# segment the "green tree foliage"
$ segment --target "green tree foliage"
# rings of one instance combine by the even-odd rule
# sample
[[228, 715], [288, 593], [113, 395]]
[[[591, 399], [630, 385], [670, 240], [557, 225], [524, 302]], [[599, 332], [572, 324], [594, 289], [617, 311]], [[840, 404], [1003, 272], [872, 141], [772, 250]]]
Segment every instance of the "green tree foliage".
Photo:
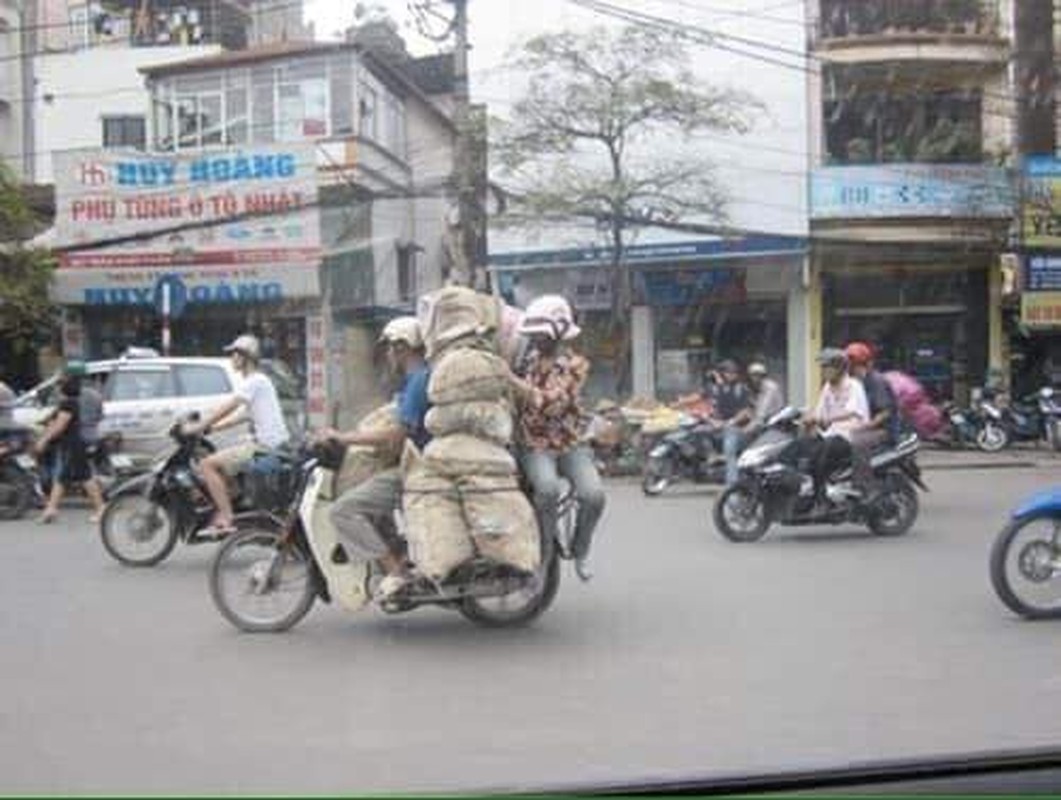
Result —
[[29, 241], [42, 227], [12, 173], [0, 163], [0, 335], [12, 342], [16, 349], [32, 347], [37, 340], [49, 334], [54, 324], [54, 309], [47, 296], [55, 262], [47, 250], [30, 246]]

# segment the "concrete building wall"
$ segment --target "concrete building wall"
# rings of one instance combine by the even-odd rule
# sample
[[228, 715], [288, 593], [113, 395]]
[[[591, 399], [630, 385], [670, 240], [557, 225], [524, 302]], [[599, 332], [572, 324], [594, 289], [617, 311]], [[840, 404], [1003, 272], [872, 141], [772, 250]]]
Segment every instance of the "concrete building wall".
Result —
[[22, 99], [23, 89], [22, 59], [16, 57], [22, 52], [21, 39], [22, 15], [21, 4], [15, 0], [0, 0], [0, 159], [21, 178], [24, 178], [23, 161], [24, 144], [23, 129], [23, 117], [25, 104]]
[[149, 118], [150, 96], [143, 77], [138, 71], [140, 67], [178, 61], [220, 52], [218, 45], [203, 46], [136, 48], [101, 48], [37, 56], [34, 63], [37, 82], [34, 99], [35, 159], [32, 179], [38, 183], [53, 183], [51, 153], [57, 151], [102, 146], [102, 119], [111, 115], [137, 115]]

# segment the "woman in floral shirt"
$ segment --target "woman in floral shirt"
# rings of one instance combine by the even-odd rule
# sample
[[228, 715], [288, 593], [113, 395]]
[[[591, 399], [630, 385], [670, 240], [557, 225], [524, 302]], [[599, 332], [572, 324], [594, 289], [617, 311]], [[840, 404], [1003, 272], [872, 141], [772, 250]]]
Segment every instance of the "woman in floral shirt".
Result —
[[602, 484], [590, 450], [580, 443], [582, 428], [581, 391], [589, 372], [589, 361], [566, 345], [580, 334], [567, 301], [560, 296], [542, 296], [529, 305], [519, 331], [530, 340], [530, 352], [514, 382], [521, 400], [518, 433], [522, 468], [533, 489], [533, 498], [543, 532], [557, 542], [557, 509], [561, 491], [560, 476], [566, 477], [573, 487], [579, 504], [573, 540], [562, 545], [574, 559], [577, 573], [586, 582], [592, 577], [588, 558], [593, 532], [604, 509], [605, 499]]

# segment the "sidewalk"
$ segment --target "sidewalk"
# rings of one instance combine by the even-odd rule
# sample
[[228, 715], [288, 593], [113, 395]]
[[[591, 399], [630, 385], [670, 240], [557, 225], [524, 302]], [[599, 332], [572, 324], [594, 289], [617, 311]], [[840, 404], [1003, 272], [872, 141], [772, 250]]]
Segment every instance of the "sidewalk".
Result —
[[985, 453], [975, 449], [961, 450], [953, 450], [925, 445], [918, 454], [918, 462], [923, 470], [973, 470], [1019, 468], [1061, 468], [1061, 453], [1057, 453], [1044, 446], [1023, 445], [1013, 446], [1000, 453]]

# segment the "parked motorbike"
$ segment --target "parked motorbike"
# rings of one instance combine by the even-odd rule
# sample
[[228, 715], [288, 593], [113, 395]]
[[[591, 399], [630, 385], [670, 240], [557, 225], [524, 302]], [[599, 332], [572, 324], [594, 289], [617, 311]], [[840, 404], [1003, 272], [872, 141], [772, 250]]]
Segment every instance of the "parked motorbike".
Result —
[[42, 497], [38, 479], [36, 461], [31, 452], [34, 432], [29, 428], [18, 426], [0, 429], [0, 520], [13, 520], [21, 518]]
[[725, 484], [726, 463], [722, 452], [721, 429], [718, 422], [686, 415], [681, 421], [677, 430], [667, 434], [651, 449], [643, 469], [642, 489], [645, 496], [659, 496], [670, 486], [682, 480], [703, 484]]
[[942, 409], [947, 424], [944, 430], [933, 441], [943, 446], [961, 448], [979, 446], [978, 441], [984, 426], [982, 417], [975, 408], [963, 408], [952, 402], [944, 405]]
[[1061, 618], [1061, 489], [1055, 488], [1037, 493], [1024, 501], [1012, 512], [1011, 519], [995, 539], [990, 556], [990, 577], [993, 588], [1000, 599], [1014, 613], [1029, 619]]
[[985, 415], [1001, 430], [994, 434], [995, 439], [1005, 442], [997, 449], [1001, 449], [1013, 442], [1047, 442], [1055, 450], [1061, 449], [1061, 399], [1056, 396], [1052, 387], [1044, 387], [1038, 392], [1019, 401], [1003, 405], [991, 400], [983, 400], [982, 405]]
[[[169, 556], [179, 540], [191, 545], [213, 542], [217, 538], [201, 533], [210, 524], [216, 510], [197, 468], [198, 461], [214, 451], [214, 446], [202, 436], [190, 436], [184, 433], [182, 423], [176, 423], [168, 433], [176, 445], [171, 452], [158, 460], [150, 472], [126, 481], [116, 488], [105, 506], [100, 525], [102, 542], [107, 552], [120, 563], [130, 566], [154, 566]], [[230, 489], [236, 514], [234, 520], [236, 527], [254, 524], [283, 508], [289, 497], [292, 474], [290, 460], [281, 453], [271, 453], [255, 461], [247, 471], [236, 479]], [[198, 416], [193, 414], [185, 421], [194, 421]]]
[[871, 468], [881, 490], [868, 502], [852, 482], [852, 468], [848, 466], [829, 476], [822, 506], [815, 503], [812, 478], [807, 465], [796, 463], [789, 457], [790, 445], [797, 438], [801, 413], [796, 409], [787, 407], [767, 422], [766, 431], [776, 433], [772, 440], [753, 444], [739, 459], [740, 479], [717, 499], [714, 510], [714, 525], [724, 537], [735, 542], [749, 542], [759, 540], [772, 525], [797, 526], [852, 523], [865, 524], [876, 535], [897, 536], [907, 533], [916, 521], [919, 511], [917, 488], [927, 492], [915, 459], [920, 444], [916, 434], [911, 434], [896, 445], [871, 457]]
[[[352, 557], [342, 546], [330, 521], [334, 477], [342, 462], [343, 449], [333, 444], [308, 449], [300, 460], [295, 498], [283, 517], [262, 517], [225, 541], [216, 554], [209, 573], [210, 595], [221, 614], [238, 629], [247, 632], [280, 632], [291, 628], [308, 613], [316, 600], [336, 603], [345, 611], [356, 612], [373, 603], [373, 587], [382, 576], [377, 566]], [[547, 610], [559, 590], [561, 542], [542, 540], [542, 564], [534, 574], [527, 574], [498, 563], [479, 558], [457, 568], [454, 574], [439, 584], [413, 571], [413, 579], [400, 592], [377, 605], [385, 613], [400, 613], [428, 605], [454, 609], [472, 622], [491, 627], [510, 627], [529, 623]], [[569, 493], [560, 502], [561, 537], [569, 536], [574, 517], [574, 499]]]

